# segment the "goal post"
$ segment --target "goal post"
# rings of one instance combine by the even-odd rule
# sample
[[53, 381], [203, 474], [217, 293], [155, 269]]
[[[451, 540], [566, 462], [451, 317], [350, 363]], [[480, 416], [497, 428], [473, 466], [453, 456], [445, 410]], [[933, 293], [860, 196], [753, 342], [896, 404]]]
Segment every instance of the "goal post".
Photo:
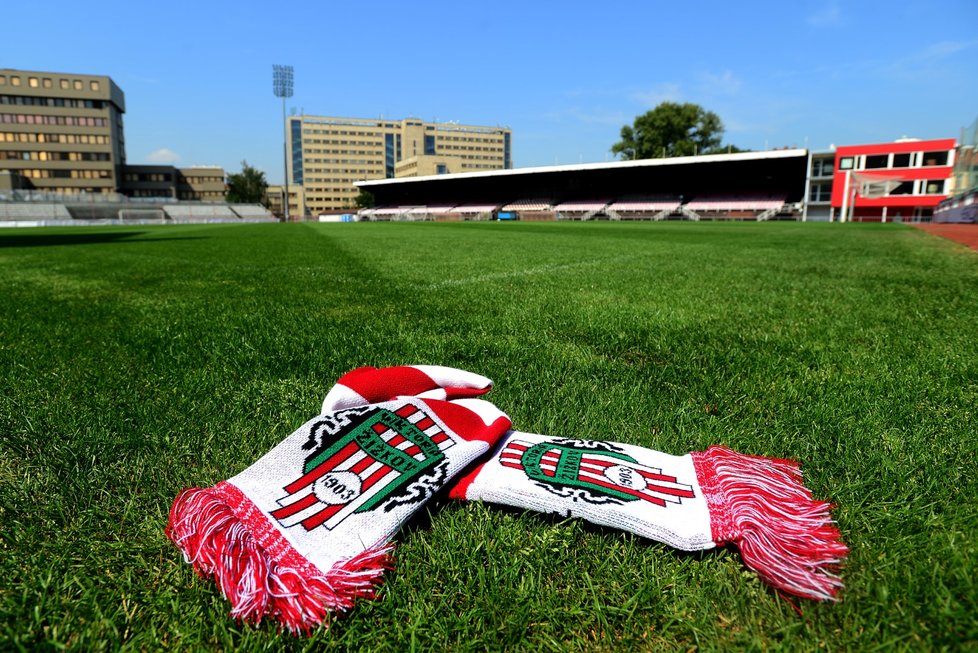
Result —
[[118, 210], [118, 219], [129, 221], [137, 220], [146, 221], [165, 221], [165, 212], [161, 209], [151, 209], [145, 208], [137, 209], [128, 208]]

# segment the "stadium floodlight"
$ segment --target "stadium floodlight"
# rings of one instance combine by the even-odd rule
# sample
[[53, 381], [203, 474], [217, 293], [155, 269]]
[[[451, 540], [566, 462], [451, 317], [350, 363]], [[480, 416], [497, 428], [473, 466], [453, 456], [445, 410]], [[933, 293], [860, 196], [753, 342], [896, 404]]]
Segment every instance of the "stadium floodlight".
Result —
[[288, 125], [286, 117], [286, 98], [293, 97], [293, 65], [273, 65], [273, 92], [276, 97], [282, 98], [282, 110], [284, 130], [283, 149], [284, 179], [283, 207], [285, 221], [289, 220], [288, 161], [287, 145], [288, 141]]

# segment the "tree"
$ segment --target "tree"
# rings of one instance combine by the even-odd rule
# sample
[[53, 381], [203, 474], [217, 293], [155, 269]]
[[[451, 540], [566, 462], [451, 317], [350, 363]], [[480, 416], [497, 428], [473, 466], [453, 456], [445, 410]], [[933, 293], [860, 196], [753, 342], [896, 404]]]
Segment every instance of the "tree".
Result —
[[228, 202], [241, 203], [259, 203], [263, 200], [268, 185], [265, 178], [265, 173], [249, 165], [246, 161], [242, 161], [242, 172], [228, 175], [226, 198]]
[[632, 126], [626, 125], [621, 128], [621, 141], [612, 145], [611, 152], [627, 160], [644, 159], [666, 156], [686, 156], [701, 154], [725, 152], [727, 148], [721, 145], [724, 127], [718, 115], [692, 103], [662, 102], [653, 109], [637, 117]]
[[375, 198], [371, 192], [361, 189], [357, 197], [355, 198], [354, 203], [355, 207], [362, 209], [371, 208], [375, 206]]

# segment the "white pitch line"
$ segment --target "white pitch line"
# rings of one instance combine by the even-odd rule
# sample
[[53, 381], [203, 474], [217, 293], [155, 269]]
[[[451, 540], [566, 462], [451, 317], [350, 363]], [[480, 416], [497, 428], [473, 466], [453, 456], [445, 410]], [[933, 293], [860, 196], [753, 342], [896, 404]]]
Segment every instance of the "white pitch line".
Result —
[[612, 258], [598, 259], [593, 259], [561, 264], [551, 264], [502, 272], [488, 273], [455, 279], [444, 280], [426, 285], [427, 289], [434, 289], [497, 281], [502, 279], [515, 278], [547, 274], [571, 269], [603, 265], [610, 263], [618, 263], [637, 257], [633, 256], [621, 256]]

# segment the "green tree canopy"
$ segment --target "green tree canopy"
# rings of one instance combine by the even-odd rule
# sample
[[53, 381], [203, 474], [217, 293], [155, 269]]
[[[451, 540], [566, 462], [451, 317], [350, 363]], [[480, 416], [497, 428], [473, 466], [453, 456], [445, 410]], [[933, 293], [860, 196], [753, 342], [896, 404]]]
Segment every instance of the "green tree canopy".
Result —
[[242, 161], [242, 168], [241, 173], [228, 174], [226, 198], [228, 202], [245, 203], [262, 203], [268, 185], [265, 178], [265, 173], [249, 165], [246, 161]]
[[375, 198], [371, 192], [361, 189], [357, 197], [355, 198], [354, 203], [355, 207], [360, 209], [371, 208], [375, 206]]
[[[644, 159], [666, 156], [688, 156], [698, 154], [725, 152], [729, 148], [721, 146], [724, 129], [723, 124], [718, 115], [696, 104], [688, 103], [662, 102], [653, 109], [635, 118], [633, 125], [624, 125], [621, 130], [621, 140], [612, 146], [611, 151], [626, 160]], [[731, 150], [740, 151], [737, 147], [729, 146]]]

